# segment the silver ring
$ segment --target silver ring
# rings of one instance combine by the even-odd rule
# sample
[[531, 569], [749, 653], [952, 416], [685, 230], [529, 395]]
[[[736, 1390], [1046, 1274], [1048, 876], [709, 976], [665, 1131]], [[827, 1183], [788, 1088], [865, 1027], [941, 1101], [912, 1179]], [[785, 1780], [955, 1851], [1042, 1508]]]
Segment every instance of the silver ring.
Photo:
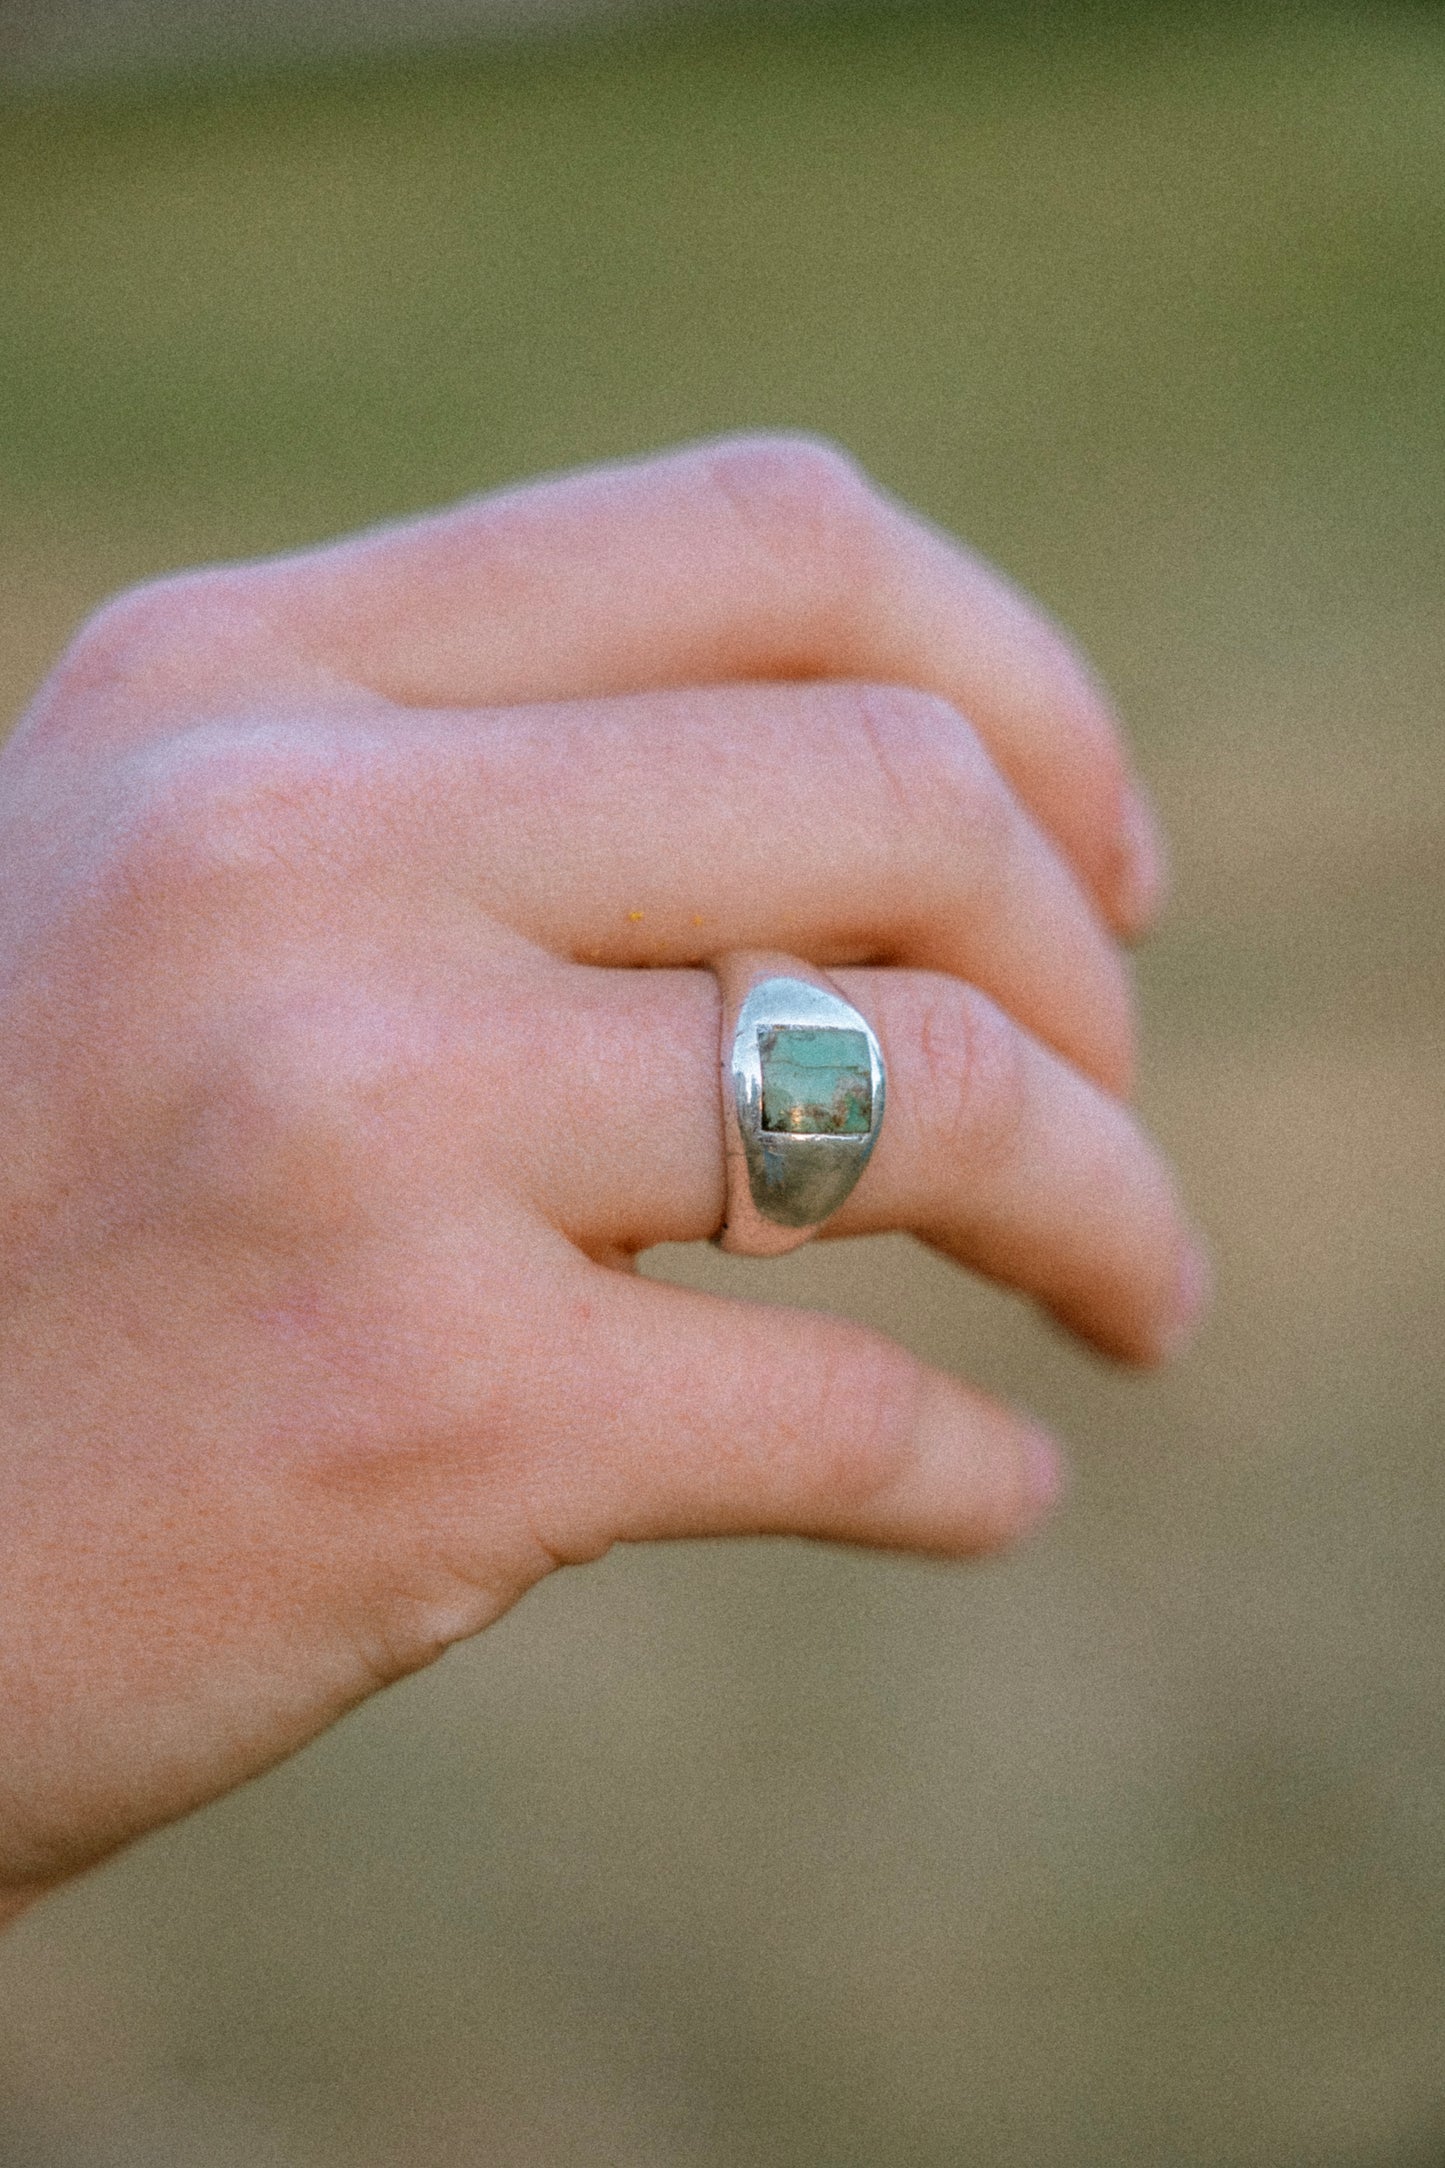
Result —
[[727, 1185], [725, 1221], [714, 1241], [725, 1251], [756, 1256], [779, 1255], [807, 1240], [850, 1194], [868, 1162], [882, 1127], [887, 1076], [879, 1043], [870, 1025], [822, 973], [790, 957], [760, 952], [734, 952], [713, 962], [722, 992], [721, 1087]]

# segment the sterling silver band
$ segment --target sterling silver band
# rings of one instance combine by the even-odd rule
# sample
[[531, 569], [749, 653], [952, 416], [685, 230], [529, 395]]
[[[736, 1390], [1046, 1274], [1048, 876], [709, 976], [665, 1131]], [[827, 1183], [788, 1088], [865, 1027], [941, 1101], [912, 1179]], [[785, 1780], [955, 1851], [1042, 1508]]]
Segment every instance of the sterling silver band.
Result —
[[727, 1180], [726, 1217], [715, 1242], [726, 1251], [757, 1256], [780, 1255], [804, 1242], [845, 1201], [864, 1170], [882, 1126], [887, 1080], [881, 1050], [870, 1025], [821, 972], [786, 955], [733, 951], [713, 964], [722, 991], [721, 1092]]

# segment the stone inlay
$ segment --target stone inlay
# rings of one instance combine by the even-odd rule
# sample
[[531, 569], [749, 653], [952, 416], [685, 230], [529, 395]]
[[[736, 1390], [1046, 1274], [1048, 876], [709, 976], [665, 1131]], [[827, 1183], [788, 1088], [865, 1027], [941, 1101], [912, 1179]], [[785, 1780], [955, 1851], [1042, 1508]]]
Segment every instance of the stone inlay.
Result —
[[867, 1037], [860, 1031], [827, 1026], [782, 1026], [758, 1031], [762, 1087], [762, 1129], [773, 1132], [821, 1135], [867, 1135], [872, 1125], [872, 1080]]

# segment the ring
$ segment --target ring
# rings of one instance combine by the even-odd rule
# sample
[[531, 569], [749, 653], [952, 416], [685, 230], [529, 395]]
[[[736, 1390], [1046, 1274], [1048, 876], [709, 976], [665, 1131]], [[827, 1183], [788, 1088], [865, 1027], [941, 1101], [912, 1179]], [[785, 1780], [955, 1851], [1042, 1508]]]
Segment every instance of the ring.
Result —
[[722, 990], [721, 1089], [726, 1171], [726, 1219], [714, 1242], [725, 1251], [756, 1256], [780, 1255], [806, 1241], [852, 1192], [875, 1146], [885, 1113], [886, 1073], [879, 1042], [867, 1021], [822, 973], [790, 957], [759, 952], [732, 952], [712, 964]]

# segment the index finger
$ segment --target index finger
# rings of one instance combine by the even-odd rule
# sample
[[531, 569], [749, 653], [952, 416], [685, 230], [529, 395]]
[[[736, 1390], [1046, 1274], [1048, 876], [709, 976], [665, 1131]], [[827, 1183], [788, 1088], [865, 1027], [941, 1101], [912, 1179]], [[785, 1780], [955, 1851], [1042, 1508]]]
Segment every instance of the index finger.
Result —
[[759, 679], [859, 678], [940, 693], [973, 722], [1005, 776], [1075, 867], [1113, 927], [1129, 936], [1143, 930], [1158, 903], [1160, 861], [1146, 802], [1131, 775], [1115, 716], [1092, 673], [1061, 630], [992, 566], [879, 491], [842, 452], [806, 437], [742, 437], [536, 483], [258, 568], [269, 623], [295, 651], [404, 705], [474, 706]]

